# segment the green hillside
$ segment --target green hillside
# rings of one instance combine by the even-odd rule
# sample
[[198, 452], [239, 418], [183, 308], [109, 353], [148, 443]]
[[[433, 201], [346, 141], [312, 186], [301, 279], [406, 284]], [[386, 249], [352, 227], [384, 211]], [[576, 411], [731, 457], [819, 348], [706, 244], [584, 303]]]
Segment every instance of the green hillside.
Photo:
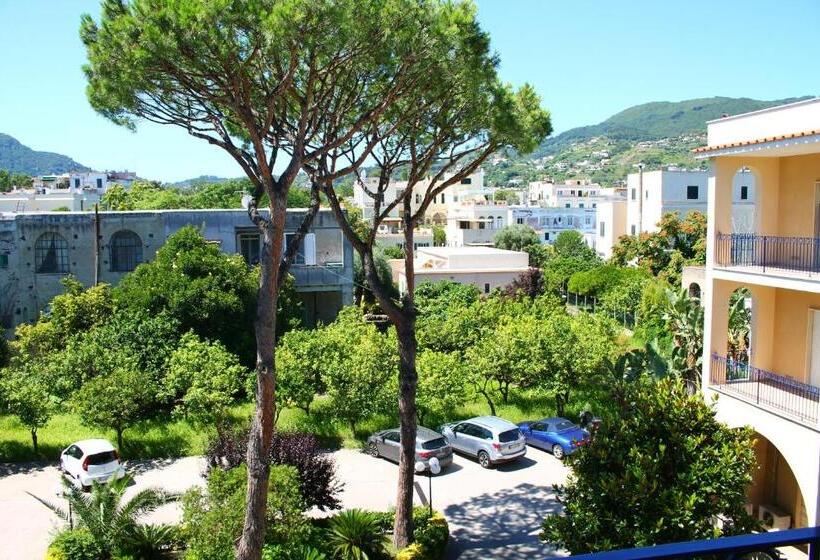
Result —
[[54, 173], [62, 173], [74, 170], [87, 170], [88, 168], [78, 163], [67, 156], [50, 152], [36, 151], [22, 144], [14, 138], [8, 135], [0, 133], [0, 169], [4, 169], [14, 173], [22, 173], [30, 175], [36, 175]]
[[727, 115], [734, 115], [809, 98], [803, 97], [764, 101], [745, 98], [714, 97], [674, 102], [655, 102], [638, 105], [624, 110], [596, 125], [575, 128], [545, 140], [535, 152], [524, 157], [513, 155], [486, 167], [486, 181], [491, 185], [524, 184], [529, 181], [548, 177], [558, 181], [573, 178], [589, 179], [607, 185], [619, 183], [641, 162], [649, 168], [672, 165], [694, 169], [703, 167], [703, 163], [694, 159], [691, 150], [706, 143], [706, 122]]
[[693, 133], [705, 133], [707, 121], [727, 115], [735, 115], [810, 98], [804, 97], [766, 101], [744, 98], [714, 97], [688, 100], [677, 102], [653, 102], [634, 106], [624, 110], [596, 125], [575, 128], [544, 141], [539, 149], [530, 156], [534, 159], [557, 152], [567, 144], [600, 136], [607, 136], [613, 139], [624, 140], [648, 140], [673, 137]]

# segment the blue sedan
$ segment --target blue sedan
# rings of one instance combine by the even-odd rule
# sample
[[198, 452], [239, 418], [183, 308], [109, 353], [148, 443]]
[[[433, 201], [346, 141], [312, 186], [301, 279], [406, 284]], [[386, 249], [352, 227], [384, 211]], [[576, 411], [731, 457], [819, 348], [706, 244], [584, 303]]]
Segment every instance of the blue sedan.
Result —
[[526, 443], [552, 453], [556, 458], [561, 459], [565, 456], [574, 452], [589, 441], [590, 433], [565, 418], [553, 417], [535, 421], [524, 422], [517, 424], [526, 439]]

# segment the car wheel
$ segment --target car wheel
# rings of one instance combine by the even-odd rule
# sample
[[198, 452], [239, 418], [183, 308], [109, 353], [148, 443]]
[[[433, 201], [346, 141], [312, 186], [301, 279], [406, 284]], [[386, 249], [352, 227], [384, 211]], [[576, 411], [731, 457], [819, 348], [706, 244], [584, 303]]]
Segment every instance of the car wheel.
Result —
[[552, 452], [555, 458], [559, 459], [559, 460], [564, 458], [565, 454], [563, 449], [561, 445], [557, 444], [555, 444], [552, 449]]
[[480, 451], [477, 457], [479, 465], [485, 469], [489, 469], [491, 465], [489, 455], [484, 451]]
[[379, 457], [379, 453], [378, 448], [376, 444], [372, 442], [368, 444], [367, 449], [367, 453], [371, 456], [375, 458]]

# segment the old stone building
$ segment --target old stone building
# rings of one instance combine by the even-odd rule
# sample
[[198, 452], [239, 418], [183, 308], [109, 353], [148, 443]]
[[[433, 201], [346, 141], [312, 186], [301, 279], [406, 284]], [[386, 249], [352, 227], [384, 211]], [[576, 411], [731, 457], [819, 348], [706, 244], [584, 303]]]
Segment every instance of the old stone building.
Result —
[[[259, 260], [260, 236], [245, 210], [184, 210], [99, 212], [99, 243], [95, 244], [95, 218], [93, 212], [0, 213], [0, 321], [7, 329], [23, 322], [35, 321], [54, 296], [62, 292], [61, 279], [70, 273], [86, 286], [93, 284], [97, 265], [100, 282], [114, 284], [141, 263], [150, 261], [169, 236], [189, 224], [200, 229], [206, 239], [215, 243], [226, 253], [241, 254], [251, 266]], [[322, 210], [316, 217], [291, 270], [296, 282], [296, 288], [304, 304], [304, 321], [308, 326], [333, 320], [342, 306], [352, 303], [353, 269], [353, 252], [330, 210]], [[301, 221], [304, 210], [288, 211], [286, 231], [295, 231]]]

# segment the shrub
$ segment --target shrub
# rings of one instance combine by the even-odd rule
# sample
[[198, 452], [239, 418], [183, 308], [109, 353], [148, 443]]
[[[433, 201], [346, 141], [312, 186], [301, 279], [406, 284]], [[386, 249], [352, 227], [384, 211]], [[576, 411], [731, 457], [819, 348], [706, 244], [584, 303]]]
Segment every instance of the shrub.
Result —
[[[271, 464], [293, 466], [297, 470], [300, 489], [306, 507], [317, 507], [321, 509], [337, 509], [341, 506], [338, 495], [343, 486], [336, 477], [335, 462], [331, 455], [322, 452], [317, 439], [313, 434], [299, 433], [286, 433], [276, 432], [271, 445]], [[223, 425], [218, 428], [217, 436], [210, 441], [206, 454], [209, 468], [232, 469], [242, 464], [245, 459], [248, 437], [248, 430], [237, 430]]]
[[76, 529], [63, 531], [57, 534], [48, 549], [46, 556], [46, 560], [97, 560], [104, 557], [102, 548], [97, 543], [91, 533], [84, 529]]
[[[230, 470], [212, 469], [208, 476], [207, 491], [196, 487], [186, 493], [183, 499], [183, 520], [182, 533], [187, 546], [185, 558], [192, 560], [233, 560], [235, 543], [241, 534], [244, 518], [247, 474], [244, 465]], [[266, 514], [268, 531], [264, 540], [270, 547], [270, 554], [277, 550], [295, 550], [310, 538], [311, 527], [302, 513], [304, 503], [299, 492], [297, 473], [293, 467], [278, 465], [271, 468]]]
[[164, 524], [138, 524], [126, 535], [124, 548], [136, 558], [143, 560], [152, 560], [166, 558], [172, 550], [180, 544], [178, 531], [175, 526]]
[[369, 512], [358, 509], [352, 509], [341, 512], [330, 520], [326, 542], [333, 555], [340, 560], [374, 560], [387, 557], [386, 550], [387, 538], [379, 526], [376, 518]]

